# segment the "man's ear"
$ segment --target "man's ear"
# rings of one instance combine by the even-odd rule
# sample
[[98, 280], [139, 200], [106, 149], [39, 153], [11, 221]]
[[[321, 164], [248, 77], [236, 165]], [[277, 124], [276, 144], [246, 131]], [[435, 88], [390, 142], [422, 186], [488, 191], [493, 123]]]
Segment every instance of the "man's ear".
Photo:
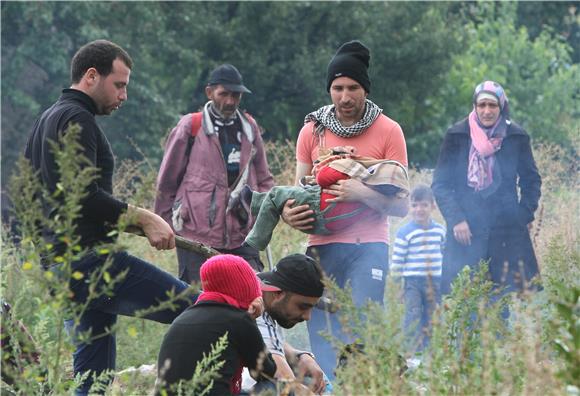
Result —
[[286, 292], [284, 291], [274, 291], [276, 292], [272, 292], [273, 296], [274, 296], [273, 300], [274, 302], [278, 302], [284, 300], [285, 296], [286, 296]]
[[94, 85], [97, 81], [99, 76], [100, 76], [96, 68], [92, 67], [85, 72], [83, 79], [85, 79], [86, 84], [90, 86]]
[[209, 85], [205, 87], [205, 92], [208, 99], [210, 100], [212, 99], [211, 97], [213, 89], [214, 88], [213, 87], [209, 86]]

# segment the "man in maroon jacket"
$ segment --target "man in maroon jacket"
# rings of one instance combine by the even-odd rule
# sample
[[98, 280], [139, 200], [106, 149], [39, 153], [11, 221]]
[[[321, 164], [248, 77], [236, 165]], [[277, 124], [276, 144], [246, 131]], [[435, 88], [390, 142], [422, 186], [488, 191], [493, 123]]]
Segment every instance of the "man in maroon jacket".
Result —
[[[178, 235], [204, 243], [223, 253], [241, 256], [257, 271], [264, 269], [257, 250], [242, 244], [254, 221], [236, 198], [245, 184], [255, 191], [268, 191], [273, 185], [273, 178], [269, 171], [259, 127], [255, 120], [248, 114], [238, 109], [243, 93], [252, 93], [244, 86], [241, 74], [233, 65], [225, 64], [216, 68], [211, 74], [205, 91], [208, 99], [201, 112], [189, 114], [182, 117], [169, 136], [157, 181], [157, 196], [155, 204], [155, 212], [165, 219]], [[205, 260], [204, 256], [177, 248], [179, 267], [179, 278], [189, 283], [199, 280], [199, 269]]]

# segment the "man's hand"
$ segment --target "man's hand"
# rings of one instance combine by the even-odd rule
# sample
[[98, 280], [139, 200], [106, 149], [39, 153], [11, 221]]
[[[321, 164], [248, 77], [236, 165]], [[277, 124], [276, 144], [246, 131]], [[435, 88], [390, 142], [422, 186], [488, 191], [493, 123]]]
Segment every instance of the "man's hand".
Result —
[[262, 314], [264, 310], [264, 306], [263, 299], [262, 297], [258, 297], [252, 301], [249, 306], [247, 310], [248, 313], [254, 320]]
[[457, 241], [461, 244], [466, 245], [471, 245], [471, 240], [472, 234], [468, 225], [467, 221], [462, 221], [454, 226], [453, 229], [454, 236]]
[[395, 195], [384, 195], [368, 187], [358, 180], [350, 179], [340, 180], [336, 183], [323, 190], [323, 192], [336, 196], [336, 198], [328, 199], [325, 202], [345, 202], [354, 201], [362, 203], [366, 205], [377, 212], [387, 216], [404, 217], [407, 215], [409, 207], [409, 197], [399, 197]]
[[[280, 388], [279, 393], [275, 394], [285, 395], [304, 396], [312, 396], [313, 394], [309, 388], [295, 380], [282, 380], [277, 383]], [[267, 394], [271, 394], [270, 392], [266, 392]]]
[[150, 244], [158, 250], [167, 250], [175, 248], [175, 236], [173, 231], [169, 225], [159, 216], [154, 213], [142, 208], [136, 207], [130, 205], [128, 213], [129, 217], [135, 216], [134, 224], [137, 224], [142, 229]]
[[283, 208], [282, 214], [281, 216], [284, 222], [285, 222], [293, 228], [297, 229], [302, 231], [312, 229], [313, 227], [311, 223], [316, 219], [313, 217], [314, 211], [310, 209], [308, 204], [292, 207], [296, 201], [293, 199], [288, 199]]
[[326, 385], [324, 380], [323, 371], [313, 357], [308, 354], [301, 354], [298, 359], [296, 367], [297, 373], [297, 377], [302, 379], [307, 376], [311, 377], [313, 381], [309, 384], [309, 388], [316, 394], [321, 394], [324, 390]]
[[365, 186], [362, 182], [352, 179], [347, 179], [345, 180], [340, 180], [336, 183], [323, 190], [323, 192], [336, 196], [336, 198], [328, 199], [325, 201], [330, 202], [339, 202], [358, 201], [362, 201], [367, 197], [369, 188]]

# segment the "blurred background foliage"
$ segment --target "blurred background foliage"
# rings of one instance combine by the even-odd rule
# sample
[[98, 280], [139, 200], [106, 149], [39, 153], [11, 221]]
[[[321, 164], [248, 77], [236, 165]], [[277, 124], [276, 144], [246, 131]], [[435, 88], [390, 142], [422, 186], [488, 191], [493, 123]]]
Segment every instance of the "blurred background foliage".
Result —
[[156, 167], [162, 156], [162, 141], [181, 115], [196, 110], [206, 101], [203, 91], [209, 72], [217, 65], [226, 62], [236, 64], [253, 94], [244, 97], [241, 105], [256, 117], [265, 130], [265, 139], [279, 142], [294, 141], [307, 113], [330, 101], [325, 89], [326, 65], [338, 46], [347, 40], [360, 39], [371, 49], [371, 99], [402, 125], [407, 139], [410, 162], [421, 167], [433, 167], [441, 139], [448, 126], [469, 113], [474, 86], [484, 79], [494, 79], [504, 85], [510, 98], [513, 118], [527, 129], [533, 138], [569, 146], [570, 137], [579, 134], [579, 83], [580, 35], [577, 2], [206, 2], [1, 2], [1, 69], [2, 187], [24, 145], [35, 119], [59, 96], [61, 90], [69, 85], [69, 62], [76, 50], [86, 42], [101, 38], [112, 40], [127, 49], [135, 61], [127, 103], [112, 117], [100, 117], [99, 121], [108, 136], [119, 159], [149, 158]]

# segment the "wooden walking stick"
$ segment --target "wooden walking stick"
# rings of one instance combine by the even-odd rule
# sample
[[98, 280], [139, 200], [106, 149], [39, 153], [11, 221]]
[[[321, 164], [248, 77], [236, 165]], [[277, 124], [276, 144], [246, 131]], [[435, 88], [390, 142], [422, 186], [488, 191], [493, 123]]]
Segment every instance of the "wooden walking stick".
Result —
[[[176, 247], [186, 250], [203, 255], [207, 258], [220, 254], [218, 251], [209, 246], [197, 241], [190, 240], [178, 235], [175, 235], [175, 241]], [[136, 235], [146, 237], [142, 229], [138, 227], [134, 226], [130, 226], [125, 229], [125, 233], [126, 232]]]
[[[200, 242], [190, 240], [175, 234], [175, 239], [176, 247], [203, 255], [207, 258], [220, 254], [218, 251]], [[339, 308], [336, 303], [327, 297], [323, 296], [316, 305], [316, 307], [325, 311], [332, 313], [337, 312]], [[130, 226], [125, 229], [125, 232], [144, 237], [146, 236], [141, 228], [134, 226]], [[268, 258], [270, 269], [268, 270], [273, 270], [273, 265], [270, 251]]]

